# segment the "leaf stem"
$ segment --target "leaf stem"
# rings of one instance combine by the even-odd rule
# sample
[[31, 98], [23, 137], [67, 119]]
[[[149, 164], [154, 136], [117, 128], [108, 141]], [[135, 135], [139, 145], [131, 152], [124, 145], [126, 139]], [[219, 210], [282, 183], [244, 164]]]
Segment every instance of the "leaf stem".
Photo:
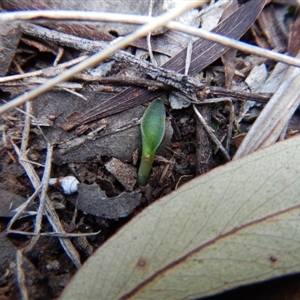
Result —
[[142, 155], [141, 160], [138, 173], [138, 182], [140, 185], [144, 185], [146, 184], [151, 172], [152, 166], [154, 160], [154, 156], [143, 156]]

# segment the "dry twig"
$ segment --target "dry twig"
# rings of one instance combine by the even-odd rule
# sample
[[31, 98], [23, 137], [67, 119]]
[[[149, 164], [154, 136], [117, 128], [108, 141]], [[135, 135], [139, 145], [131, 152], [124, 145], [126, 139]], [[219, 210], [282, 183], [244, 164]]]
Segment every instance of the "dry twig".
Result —
[[40, 191], [42, 186], [41, 185], [36, 188], [34, 193], [28, 198], [26, 202], [25, 202], [17, 208], [15, 209], [16, 213], [12, 218], [8, 224], [6, 228], [6, 232], [9, 233], [13, 233], [13, 230], [12, 232], [11, 227], [14, 223], [24, 212], [28, 206], [38, 195]]
[[20, 292], [22, 300], [27, 300], [28, 298], [28, 294], [25, 281], [25, 275], [22, 266], [23, 259], [23, 255], [20, 250], [17, 250], [16, 255], [16, 263], [17, 281]]
[[[20, 12], [4, 13], [0, 15], [0, 22], [6, 22], [14, 20], [27, 20], [43, 18], [54, 20], [78, 20], [93, 21], [116, 22], [120, 22], [134, 24], [144, 24], [150, 22], [156, 19], [148, 16], [143, 16], [124, 14], [93, 12], [63, 11], [46, 10], [42, 11], [34, 11]], [[300, 60], [286, 55], [284, 55], [257, 47], [222, 36], [202, 29], [196, 28], [172, 21], [169, 21], [164, 24], [168, 29], [180, 31], [228, 46], [244, 52], [254, 54], [268, 58], [272, 60], [279, 61], [296, 66], [300, 66]]]
[[[14, 143], [12, 143], [16, 153], [18, 156], [21, 164], [25, 170], [31, 182], [35, 189], [38, 189], [41, 185], [40, 179], [33, 168], [31, 164], [25, 161], [26, 157]], [[55, 232], [66, 234], [61, 224], [58, 216], [54, 209], [50, 199], [46, 194], [45, 197], [45, 212], [47, 217]], [[72, 244], [70, 240], [63, 238], [59, 238], [61, 244], [64, 249], [75, 265], [78, 269], [81, 265], [79, 255], [76, 250]]]
[[229, 114], [228, 131], [226, 145], [226, 147], [225, 147], [228, 153], [230, 150], [230, 146], [232, 135], [233, 130], [234, 112], [234, 107], [231, 98], [210, 98], [212, 99], [207, 99], [200, 103], [196, 103], [200, 105], [203, 104], [210, 103], [225, 102], [223, 101], [228, 102], [229, 106]]
[[[152, 51], [151, 40], [151, 33], [150, 31], [147, 35], [147, 40], [148, 50], [150, 58], [151, 63], [156, 67], [157, 67], [157, 63]], [[148, 16], [150, 17], [152, 16], [153, 4], [154, 4], [153, 0], [150, 0], [149, 7], [149, 11]]]
[[72, 66], [82, 61], [88, 57], [86, 54], [85, 56], [81, 56], [77, 58], [67, 62], [60, 64], [56, 66], [47, 68], [40, 70], [21, 74], [6, 76], [0, 78], [0, 83], [8, 82], [10, 81], [14, 81], [26, 78], [33, 77], [41, 76], [46, 77], [51, 77], [55, 76], [59, 74], [68, 67]]
[[[257, 149], [266, 147], [277, 141], [295, 111], [299, 107], [300, 101], [299, 83], [300, 81], [300, 68], [289, 67], [279, 87], [258, 117], [235, 154], [234, 159], [237, 159], [256, 150]], [[300, 58], [300, 54], [296, 57]]]
[[153, 31], [157, 28], [162, 26], [172, 19], [180, 15], [186, 11], [200, 4], [197, 0], [196, 2], [187, 2], [164, 14], [155, 18], [150, 22], [141, 27], [131, 34], [125, 37], [113, 44], [109, 48], [105, 48], [104, 50], [97, 53], [75, 66], [65, 71], [61, 74], [49, 80], [44, 84], [33, 90], [12, 100], [8, 103], [0, 107], [0, 113], [2, 113], [29, 100], [31, 100], [54, 87], [55, 85], [63, 81], [70, 79], [73, 75], [82, 71], [89, 67], [93, 66], [102, 61], [111, 55], [116, 51], [126, 46], [131, 42], [138, 38], [145, 36], [149, 31]]
[[27, 102], [26, 105], [26, 109], [25, 122], [22, 135], [21, 151], [26, 152], [28, 146], [30, 129], [30, 123], [31, 119], [30, 116], [32, 112], [31, 113], [32, 107], [32, 102]]
[[41, 224], [44, 211], [44, 205], [46, 200], [46, 196], [48, 188], [48, 183], [50, 178], [51, 166], [53, 150], [53, 145], [47, 143], [47, 153], [44, 170], [42, 181], [42, 187], [40, 196], [40, 200], [38, 212], [36, 217], [35, 228], [34, 232], [36, 235], [40, 234]]
[[193, 107], [194, 111], [201, 122], [210, 136], [213, 141], [218, 147], [224, 156], [228, 161], [230, 161], [230, 157], [228, 153], [222, 144], [217, 138], [213, 132], [213, 130], [207, 124], [202, 116], [197, 109], [195, 105], [193, 105]]

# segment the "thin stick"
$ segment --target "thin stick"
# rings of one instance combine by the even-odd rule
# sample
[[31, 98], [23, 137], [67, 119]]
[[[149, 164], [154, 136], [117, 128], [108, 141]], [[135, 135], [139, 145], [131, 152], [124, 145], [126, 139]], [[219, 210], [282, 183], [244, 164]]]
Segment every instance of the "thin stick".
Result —
[[[0, 21], [7, 22], [13, 20], [26, 20], [44, 18], [56, 20], [80, 20], [93, 21], [116, 22], [120, 22], [134, 24], [144, 24], [153, 21], [155, 18], [147, 16], [129, 15], [123, 14], [87, 12], [79, 11], [53, 11], [45, 10], [43, 11], [18, 12], [8, 13], [4, 13], [0, 15]], [[295, 66], [300, 66], [300, 60], [292, 57], [254, 46], [225, 37], [202, 29], [189, 26], [173, 21], [169, 21], [165, 25], [168, 29], [177, 30], [183, 32], [225, 45], [247, 53], [250, 53], [265, 57], [272, 60], [284, 62], [284, 63]], [[201, 4], [205, 4], [203, 0]]]
[[[281, 83], [272, 97], [261, 112], [248, 132], [242, 143], [232, 159], [235, 160], [255, 151], [259, 148], [263, 148], [271, 145], [277, 141], [285, 127], [296, 110], [299, 107], [300, 101], [299, 82], [300, 78], [300, 68], [289, 67], [281, 81]], [[300, 52], [298, 56], [300, 59]]]
[[51, 67], [40, 70], [35, 71], [22, 74], [13, 75], [2, 77], [0, 79], [0, 83], [1, 83], [18, 80], [31, 77], [35, 77], [39, 76], [50, 77], [54, 76], [60, 73], [66, 68], [76, 64], [82, 61], [88, 57], [89, 56], [85, 55], [69, 61], [58, 65], [54, 67]]
[[[45, 211], [48, 219], [53, 228], [56, 232], [63, 233], [64, 231], [57, 214], [53, 207], [52, 203], [48, 196], [46, 195], [45, 207]], [[59, 238], [61, 244], [63, 248], [74, 264], [78, 268], [81, 266], [80, 257], [70, 240], [65, 238]], [[21, 165], [22, 165], [26, 172], [26, 173], [35, 189], [37, 189], [41, 184], [38, 176], [30, 163], [20, 160]], [[12, 142], [15, 151], [19, 158], [26, 160], [26, 157], [14, 143]]]
[[30, 129], [31, 126], [30, 125], [31, 118], [30, 117], [32, 109], [32, 102], [26, 102], [26, 107], [25, 122], [22, 134], [22, 136], [21, 151], [26, 152], [28, 146]]
[[88, 101], [88, 99], [84, 96], [83, 95], [68, 88], [63, 88], [63, 90], [64, 90], [72, 94], [73, 94], [78, 97], [86, 101]]
[[[33, 115], [28, 113], [23, 110], [16, 107], [15, 108], [15, 109], [23, 114], [28, 115], [34, 122], [35, 120], [35, 124], [39, 130], [41, 134], [48, 143], [48, 140], [46, 136], [45, 136], [41, 127], [39, 126], [38, 121]], [[26, 162], [30, 162], [30, 163], [38, 165], [43, 167], [45, 166], [34, 162], [31, 162], [31, 161], [27, 159], [22, 159], [26, 161]], [[6, 103], [8, 102], [2, 99], [1, 100]], [[19, 159], [21, 160], [20, 157]]]
[[216, 137], [213, 132], [211, 128], [207, 124], [202, 116], [197, 109], [195, 105], [193, 105], [193, 108], [196, 114], [203, 125], [207, 132], [210, 136], [214, 143], [218, 146], [220, 150], [223, 154], [225, 158], [229, 161], [230, 161], [230, 157], [228, 153], [224, 147]]
[[[157, 62], [154, 56], [152, 51], [151, 40], [151, 33], [150, 31], [147, 35], [147, 42], [148, 50], [150, 58], [151, 63], [156, 67], [158, 66]], [[149, 7], [149, 11], [148, 16], [151, 17], [152, 15], [153, 5], [153, 3], [154, 5], [153, 0], [150, 0]]]
[[0, 107], [0, 114], [29, 100], [31, 100], [54, 87], [57, 84], [63, 81], [70, 79], [73, 75], [82, 71], [99, 63], [108, 57], [121, 48], [125, 47], [133, 41], [146, 35], [149, 31], [153, 31], [157, 28], [162, 26], [172, 19], [177, 17], [186, 11], [198, 5], [199, 5], [199, 1], [191, 1], [182, 3], [174, 9], [164, 14], [153, 19], [153, 21], [149, 23], [144, 25], [131, 34], [130, 34], [113, 44], [108, 48], [93, 55], [77, 65], [65, 71], [61, 74], [49, 80], [45, 83], [35, 89], [12, 100], [4, 105]]
[[186, 33], [206, 39], [241, 51], [247, 53], [253, 54], [267, 58], [276, 61], [285, 63], [291, 65], [300, 67], [300, 59], [295, 58], [288, 55], [278, 53], [245, 43], [211, 32], [205, 30], [200, 28], [196, 28], [182, 24], [173, 22], [171, 23], [173, 24], [166, 26], [170, 29], [181, 31]]
[[6, 230], [7, 233], [11, 233], [10, 232], [11, 227], [14, 223], [24, 211], [28, 206], [38, 195], [42, 186], [40, 184], [40, 186], [36, 188], [35, 192], [30, 196], [26, 202], [22, 204], [17, 208], [17, 212], [16, 213], [12, 218], [8, 224]]
[[286, 125], [283, 130], [279, 138], [279, 141], [282, 141], [286, 139], [287, 132], [288, 130], [289, 122], [287, 122]]
[[[100, 233], [101, 231], [100, 229], [98, 232], [84, 233], [74, 233], [48, 232], [40, 233], [39, 236], [47, 236], [63, 238], [69, 238], [87, 236], [94, 236]], [[32, 236], [36, 237], [35, 233], [31, 232], [27, 232], [15, 230], [11, 230], [7, 233], [12, 234], [16, 234], [28, 236]]]
[[[32, 164], [37, 166], [45, 168], [44, 167], [45, 165], [32, 161], [31, 161], [27, 159], [22, 161], [25, 161]], [[20, 160], [22, 160], [21, 158]]]
[[25, 282], [25, 275], [22, 266], [23, 256], [20, 250], [17, 250], [16, 253], [16, 264], [17, 278], [18, 286], [20, 291], [21, 297], [22, 300], [28, 300], [28, 294]]
[[[74, 82], [61, 82], [54, 86], [61, 89], [65, 88], [74, 89], [81, 89], [83, 88], [83, 84]], [[30, 78], [24, 79], [23, 84], [24, 86], [24, 82], [28, 87], [28, 85], [41, 84], [47, 82], [48, 80], [47, 78], [39, 77], [32, 77], [34, 78]], [[10, 85], [8, 84], [6, 83], [6, 85]]]
[[58, 51], [57, 55], [53, 64], [54, 67], [58, 65], [58, 63], [62, 57], [64, 53], [64, 49], [63, 47], [59, 47], [58, 50]]
[[46, 195], [48, 188], [48, 184], [50, 176], [53, 150], [53, 146], [51, 144], [47, 143], [47, 154], [46, 158], [44, 171], [42, 181], [42, 188], [41, 192], [40, 199], [39, 207], [36, 219], [35, 228], [34, 232], [37, 236], [40, 232], [42, 219], [44, 210], [44, 206], [46, 199]]
[[[85, 11], [81, 11], [53, 10], [43, 10], [39, 11], [26, 11], [10, 12], [0, 13], [0, 22], [10, 22], [16, 20], [43, 20], [45, 19], [54, 20], [89, 21], [94, 21], [113, 22], [135, 24], [144, 24], [153, 21], [154, 17], [152, 17], [141, 15], [126, 14], [103, 12]], [[198, 1], [198, 3], [195, 3], [194, 7], [204, 5], [207, 1]]]
[[[195, 92], [203, 89], [205, 85], [202, 83], [189, 76], [184, 76], [183, 74], [170, 70], [165, 69], [161, 67], [155, 67], [149, 62], [145, 60], [137, 58], [127, 52], [119, 50], [111, 57], [120, 62], [125, 63], [138, 69], [144, 72], [148, 75], [165, 84], [174, 88], [188, 92]], [[93, 41], [52, 30], [39, 26], [31, 24], [22, 24], [22, 29], [23, 33], [50, 41], [83, 51], [94, 52], [106, 46], [101, 42], [97, 41]], [[243, 92], [231, 91], [220, 87], [210, 86], [208, 87], [209, 93], [225, 96], [223, 95], [245, 99], [245, 95], [247, 100], [252, 99], [256, 100], [261, 99], [260, 101], [266, 102], [270, 98], [268, 98]], [[235, 96], [232, 96], [234, 92]]]
[[176, 182], [175, 190], [177, 190], [180, 183], [183, 178], [189, 178], [194, 176], [192, 175], [182, 175], [181, 177], [180, 175], [180, 179], [179, 177], [177, 184]]
[[187, 46], [186, 61], [185, 65], [185, 69], [184, 73], [187, 77], [188, 75], [188, 73], [190, 66], [192, 54], [193, 45], [193, 41], [191, 40], [190, 40]]
[[34, 235], [33, 239], [31, 240], [29, 245], [23, 250], [25, 251], [30, 251], [34, 246], [38, 240], [40, 236], [40, 233], [42, 220], [44, 213], [44, 208], [46, 200], [47, 193], [48, 187], [48, 183], [50, 178], [51, 166], [53, 150], [53, 146], [49, 143], [47, 143], [47, 154], [46, 158], [44, 171], [42, 181], [42, 190], [41, 190], [39, 206], [38, 211], [36, 217], [35, 227], [33, 235]]
[[234, 107], [231, 98], [226, 97], [224, 98], [216, 98], [206, 99], [202, 102], [196, 103], [199, 105], [207, 103], [213, 103], [227, 101], [229, 104], [229, 117], [228, 132], [226, 145], [225, 149], [226, 147], [227, 152], [229, 152], [233, 129], [234, 111]]

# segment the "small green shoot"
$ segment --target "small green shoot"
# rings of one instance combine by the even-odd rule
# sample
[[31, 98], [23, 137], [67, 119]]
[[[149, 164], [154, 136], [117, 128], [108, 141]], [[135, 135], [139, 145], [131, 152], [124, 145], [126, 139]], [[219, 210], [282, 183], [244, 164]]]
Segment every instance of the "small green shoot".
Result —
[[152, 166], [154, 159], [155, 154], [163, 138], [165, 131], [165, 109], [162, 100], [158, 98], [152, 102], [145, 112], [142, 118], [141, 124], [142, 146], [142, 152], [140, 166], [138, 172], [138, 183], [141, 185], [145, 185], [151, 172]]

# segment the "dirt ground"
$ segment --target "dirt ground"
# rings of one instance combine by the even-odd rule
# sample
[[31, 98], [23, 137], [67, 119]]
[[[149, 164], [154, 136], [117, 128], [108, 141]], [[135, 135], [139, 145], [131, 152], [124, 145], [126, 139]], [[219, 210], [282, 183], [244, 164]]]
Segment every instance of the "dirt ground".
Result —
[[[57, 237], [46, 234], [54, 230], [47, 214], [42, 216], [39, 238], [33, 236], [36, 229], [36, 215], [40, 202], [38, 197], [33, 197], [18, 219], [10, 223], [18, 208], [31, 197], [47, 177], [44, 172], [49, 167], [49, 177], [58, 179], [72, 176], [71, 181], [78, 180], [77, 191], [68, 195], [58, 180], [47, 189], [45, 199], [51, 202], [62, 229], [68, 234], [75, 234], [69, 238], [82, 264], [89, 256], [126, 223], [151, 203], [175, 190], [188, 181], [216, 167], [224, 164], [233, 157], [244, 137], [270, 97], [270, 93], [263, 91], [261, 82], [252, 83], [250, 73], [263, 65], [265, 69], [253, 76], [257, 78], [264, 72], [267, 78], [277, 66], [275, 62], [253, 55], [237, 52], [225, 57], [215, 57], [214, 61], [196, 74], [194, 78], [206, 86], [233, 91], [227, 98], [223, 93], [221, 101], [215, 99], [220, 95], [200, 91], [193, 93], [195, 102], [181, 94], [173, 87], [161, 82], [161, 86], [154, 86], [159, 83], [135, 66], [110, 58], [96, 68], [92, 68], [75, 76], [70, 80], [40, 95], [29, 105], [22, 105], [0, 115], [1, 140], [0, 145], [0, 224], [1, 228], [0, 275], [0, 299], [21, 299], [20, 286], [22, 282], [28, 293], [28, 299], [54, 299], [58, 297], [77, 269]], [[148, 105], [148, 101], [143, 101], [121, 111], [109, 105], [107, 114], [85, 121], [84, 116], [123, 92], [130, 88], [155, 93], [163, 100], [166, 112], [166, 127], [163, 141], [156, 154], [150, 178], [145, 186], [138, 186], [137, 179], [141, 150], [140, 121]], [[87, 54], [84, 50], [24, 33], [18, 25], [10, 25], [4, 37], [9, 41], [10, 49], [5, 43], [7, 59], [0, 56], [2, 66], [1, 77], [32, 72], [53, 67], [54, 60], [59, 59], [59, 64], [68, 62]], [[271, 41], [269, 30], [273, 25], [263, 28], [263, 20], [259, 18], [242, 36], [244, 41], [284, 52], [296, 47], [291, 41], [292, 30], [290, 24], [299, 24], [299, 16], [295, 7], [281, 4], [273, 4], [271, 12], [280, 12], [284, 17], [286, 32], [283, 39], [277, 31]], [[248, 287], [244, 287], [222, 295], [209, 297], [204, 299], [299, 299], [299, 274]], [[45, 71], [38, 75], [0, 83], [0, 93], [2, 104], [46, 81], [49, 77]], [[163, 49], [169, 47], [178, 52], [188, 46], [178, 36], [174, 36], [176, 48], [167, 32], [153, 37], [153, 52], [158, 60], [166, 61], [174, 55]], [[139, 59], [150, 61], [149, 53], [145, 49], [145, 39], [140, 39], [124, 50]], [[296, 111], [286, 130], [286, 137], [295, 136], [300, 130], [299, 111]], [[214, 143], [196, 114], [195, 109], [199, 111], [221, 144]], [[119, 29], [107, 31], [103, 30], [104, 41], [114, 39]], [[58, 33], [71, 34], [72, 29], [64, 30], [62, 25], [56, 29]], [[30, 162], [33, 174], [24, 168], [21, 161]], [[17, 8], [3, 5], [2, 10], [13, 10]], [[252, 101], [246, 101], [248, 93], [254, 95]], [[210, 99], [212, 103], [200, 103], [204, 98]], [[18, 274], [24, 274], [25, 280], [20, 279]], [[121, 102], [116, 106], [122, 108], [125, 104]], [[21, 149], [22, 155], [15, 149]]]

